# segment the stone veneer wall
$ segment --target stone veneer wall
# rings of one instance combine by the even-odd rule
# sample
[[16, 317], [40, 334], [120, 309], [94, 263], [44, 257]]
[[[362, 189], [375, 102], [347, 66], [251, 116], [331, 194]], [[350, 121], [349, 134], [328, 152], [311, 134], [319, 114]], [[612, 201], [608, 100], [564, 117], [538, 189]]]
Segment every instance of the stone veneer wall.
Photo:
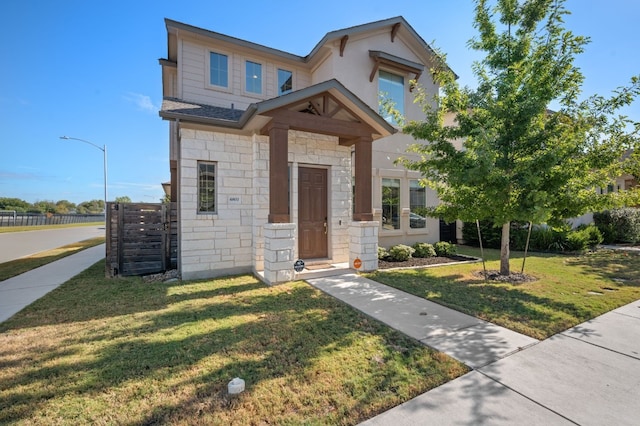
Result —
[[[204, 278], [234, 273], [250, 272], [252, 263], [253, 186], [252, 141], [250, 137], [181, 128], [179, 179], [180, 192], [179, 197], [180, 209], [179, 214], [180, 230], [179, 259], [182, 279]], [[197, 213], [197, 161], [207, 161], [216, 162], [216, 214]]]
[[[264, 228], [267, 223], [269, 199], [269, 138], [261, 135], [246, 136], [182, 128], [181, 132], [179, 181], [180, 189], [180, 268], [183, 279], [212, 277], [232, 273], [255, 272], [264, 270]], [[347, 262], [349, 258], [349, 226], [351, 222], [351, 148], [338, 145], [338, 138], [295, 131], [289, 131], [289, 155], [291, 183], [291, 222], [296, 225], [293, 233], [297, 237], [298, 166], [324, 167], [328, 169], [329, 201], [329, 256], [333, 262]], [[211, 161], [217, 164], [216, 172], [217, 214], [197, 214], [197, 161]], [[296, 244], [294, 258], [298, 254]]]
[[350, 248], [349, 263], [352, 268], [357, 257], [361, 262], [361, 266], [358, 270], [362, 272], [370, 272], [378, 269], [378, 239], [379, 221], [361, 221], [352, 223], [349, 230], [350, 236]]

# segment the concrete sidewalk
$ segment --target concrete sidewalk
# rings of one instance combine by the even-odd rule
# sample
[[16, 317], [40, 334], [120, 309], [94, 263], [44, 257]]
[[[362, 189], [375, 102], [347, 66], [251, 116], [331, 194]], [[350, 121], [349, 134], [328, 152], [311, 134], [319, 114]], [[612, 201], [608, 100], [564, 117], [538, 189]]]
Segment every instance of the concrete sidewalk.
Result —
[[614, 424], [618, 425], [637, 424], [640, 415], [640, 300], [568, 330], [542, 342], [466, 315], [353, 274], [337, 276], [307, 280], [310, 284], [400, 331], [465, 363], [473, 369], [470, 373], [432, 390], [363, 423], [370, 426], [431, 424], [436, 425], [556, 425], [569, 424], [592, 425]]
[[0, 282], [0, 322], [6, 320], [33, 302], [105, 257], [105, 243], [84, 250], [12, 278]]

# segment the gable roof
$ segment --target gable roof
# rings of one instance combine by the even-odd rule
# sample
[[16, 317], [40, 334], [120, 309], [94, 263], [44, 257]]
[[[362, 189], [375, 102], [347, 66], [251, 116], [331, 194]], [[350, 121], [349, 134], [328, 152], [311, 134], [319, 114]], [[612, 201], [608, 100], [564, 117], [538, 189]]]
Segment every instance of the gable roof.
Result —
[[263, 115], [272, 111], [289, 107], [297, 107], [300, 103], [326, 93], [330, 94], [342, 107], [347, 109], [350, 116], [359, 121], [368, 125], [377, 136], [382, 137], [390, 135], [396, 132], [395, 128], [387, 122], [375, 111], [350, 91], [335, 78], [321, 83], [298, 90], [282, 96], [251, 104], [245, 111], [234, 109], [218, 107], [193, 102], [189, 102], [174, 98], [164, 98], [159, 116], [166, 119], [210, 125], [226, 128], [248, 130], [258, 130], [271, 119]]
[[434, 51], [415, 30], [405, 19], [402, 15], [390, 18], [372, 22], [342, 29], [330, 32], [325, 35], [312, 50], [306, 58], [312, 57], [327, 43], [348, 36], [352, 36], [366, 32], [374, 31], [385, 28], [392, 28], [394, 32], [397, 31], [396, 25], [405, 29], [410, 36], [417, 41], [418, 45], [439, 61], [441, 62], [452, 72], [453, 72], [444, 62], [443, 58]]
[[375, 31], [381, 29], [388, 28], [393, 31], [393, 35], [401, 28], [412, 38], [415, 40], [419, 47], [423, 49], [437, 61], [442, 63], [447, 69], [453, 72], [444, 61], [442, 57], [435, 52], [402, 16], [395, 17], [351, 27], [329, 32], [318, 42], [308, 55], [304, 56], [297, 55], [269, 47], [216, 32], [208, 30], [165, 18], [165, 23], [168, 33], [173, 29], [189, 31], [200, 36], [217, 40], [256, 50], [266, 54], [275, 56], [287, 60], [306, 64], [311, 62], [326, 44], [346, 36], [354, 36], [366, 32]]

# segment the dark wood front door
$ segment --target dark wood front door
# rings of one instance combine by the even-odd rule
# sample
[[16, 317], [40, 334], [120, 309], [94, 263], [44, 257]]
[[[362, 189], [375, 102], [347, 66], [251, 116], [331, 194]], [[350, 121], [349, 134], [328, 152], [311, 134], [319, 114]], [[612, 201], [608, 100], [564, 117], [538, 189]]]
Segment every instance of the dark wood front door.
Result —
[[299, 257], [303, 259], [328, 258], [328, 245], [327, 184], [327, 169], [307, 168], [299, 167], [299, 173], [298, 201], [299, 217], [299, 230], [298, 234], [299, 240]]

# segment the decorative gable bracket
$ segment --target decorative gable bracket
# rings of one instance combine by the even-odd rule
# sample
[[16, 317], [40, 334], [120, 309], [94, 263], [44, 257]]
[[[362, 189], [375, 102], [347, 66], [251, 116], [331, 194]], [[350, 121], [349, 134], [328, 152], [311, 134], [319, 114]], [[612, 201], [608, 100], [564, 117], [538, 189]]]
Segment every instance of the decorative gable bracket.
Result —
[[[381, 65], [392, 69], [415, 74], [415, 80], [418, 80], [424, 70], [424, 65], [380, 51], [370, 50], [369, 55], [374, 61], [374, 66], [370, 75], [370, 82], [372, 82]], [[409, 89], [412, 90], [413, 86]]]

